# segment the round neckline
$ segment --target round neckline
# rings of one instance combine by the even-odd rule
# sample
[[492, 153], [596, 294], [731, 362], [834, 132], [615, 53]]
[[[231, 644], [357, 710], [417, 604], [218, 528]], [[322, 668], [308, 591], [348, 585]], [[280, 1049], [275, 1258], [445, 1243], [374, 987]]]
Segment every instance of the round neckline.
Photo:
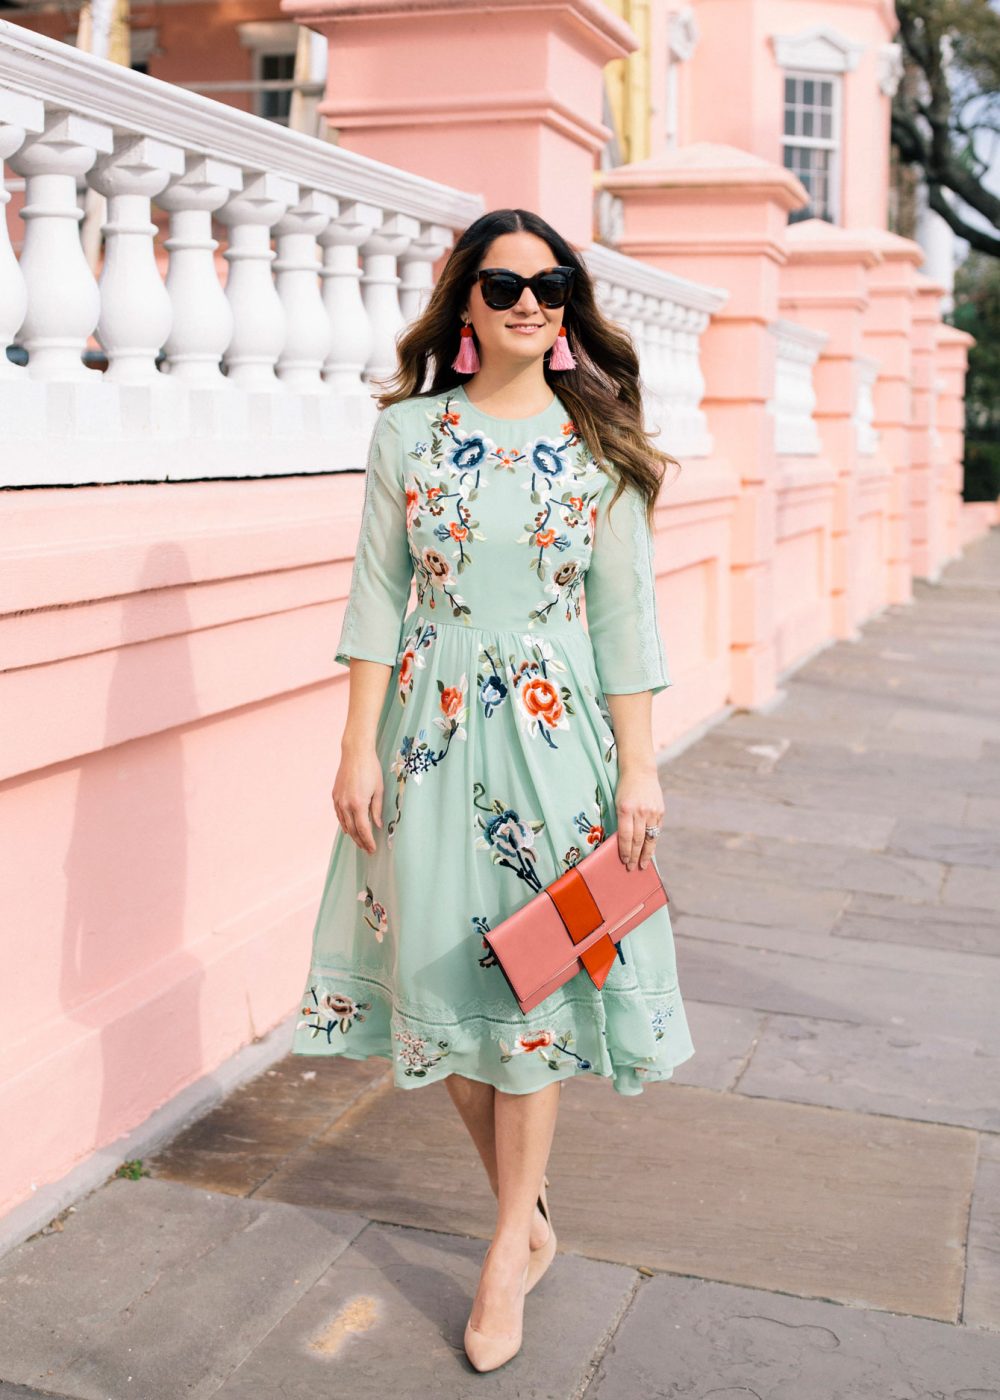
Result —
[[456, 391], [461, 397], [466, 407], [473, 412], [494, 423], [509, 425], [521, 425], [534, 422], [548, 416], [560, 403], [558, 395], [554, 393], [552, 401], [546, 408], [535, 414], [522, 417], [503, 417], [488, 413], [470, 400], [465, 390], [465, 383], [458, 386]]

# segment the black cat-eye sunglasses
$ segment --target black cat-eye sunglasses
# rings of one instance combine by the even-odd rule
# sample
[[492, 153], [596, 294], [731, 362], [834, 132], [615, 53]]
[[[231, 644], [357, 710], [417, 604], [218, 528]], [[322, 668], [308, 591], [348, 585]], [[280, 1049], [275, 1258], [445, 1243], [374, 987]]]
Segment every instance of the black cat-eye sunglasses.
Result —
[[564, 266], [557, 266], [540, 271], [528, 279], [508, 269], [500, 268], [480, 269], [476, 275], [485, 302], [491, 309], [506, 310], [513, 306], [519, 299], [525, 286], [529, 286], [539, 305], [548, 308], [557, 308], [565, 305], [570, 296], [576, 268]]

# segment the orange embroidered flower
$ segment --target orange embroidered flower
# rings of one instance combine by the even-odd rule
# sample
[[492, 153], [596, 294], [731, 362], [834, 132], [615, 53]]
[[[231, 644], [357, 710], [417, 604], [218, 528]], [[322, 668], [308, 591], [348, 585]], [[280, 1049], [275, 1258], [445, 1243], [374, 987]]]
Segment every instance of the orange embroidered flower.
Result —
[[413, 675], [415, 659], [415, 649], [409, 648], [404, 653], [400, 664], [399, 683], [400, 687], [405, 687], [409, 686]]
[[532, 1051], [552, 1045], [555, 1038], [554, 1033], [550, 1030], [540, 1030], [521, 1033], [518, 1037], [517, 1044], [525, 1051]]
[[601, 843], [605, 838], [605, 832], [603, 826], [598, 824], [594, 824], [589, 827], [587, 835], [587, 841], [589, 845], [595, 846]]
[[562, 424], [561, 430], [564, 435], [570, 435], [576, 433], [575, 423], [571, 420], [568, 420]]
[[412, 525], [414, 518], [416, 514], [419, 500], [419, 493], [413, 488], [406, 488], [406, 522], [408, 527]]
[[442, 412], [441, 419], [442, 424], [458, 425], [460, 422], [460, 414], [453, 411], [451, 412]]
[[458, 687], [445, 687], [440, 693], [440, 706], [442, 711], [447, 717], [452, 718], [460, 712], [463, 702], [463, 691]]
[[459, 541], [464, 540], [468, 537], [469, 532], [467, 527], [460, 525], [453, 521], [449, 527], [449, 531], [452, 538]]
[[535, 677], [522, 683], [520, 693], [525, 710], [533, 717], [541, 720], [551, 727], [557, 726], [564, 713], [564, 707], [558, 691], [551, 681], [544, 677]]
[[542, 547], [547, 547], [553, 543], [556, 537], [556, 530], [550, 527], [546, 529], [535, 532], [535, 542]]
[[580, 511], [583, 507], [583, 501], [581, 497], [577, 496], [572, 496], [568, 499], [570, 504], [575, 510]]

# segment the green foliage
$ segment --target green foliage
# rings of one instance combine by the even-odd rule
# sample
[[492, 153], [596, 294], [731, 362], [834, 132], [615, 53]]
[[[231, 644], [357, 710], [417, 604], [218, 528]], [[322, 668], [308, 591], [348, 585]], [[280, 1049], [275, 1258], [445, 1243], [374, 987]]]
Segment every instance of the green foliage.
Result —
[[141, 1159], [132, 1159], [120, 1164], [115, 1173], [115, 1177], [123, 1177], [132, 1180], [137, 1180], [144, 1176], [150, 1176], [151, 1174], [148, 1168], [143, 1168]]
[[975, 337], [977, 343], [970, 348], [966, 393], [966, 441], [963, 498], [969, 501], [996, 500], [1000, 495], [1000, 263], [990, 256], [973, 252], [957, 270], [955, 282], [955, 307], [950, 319], [952, 324]]

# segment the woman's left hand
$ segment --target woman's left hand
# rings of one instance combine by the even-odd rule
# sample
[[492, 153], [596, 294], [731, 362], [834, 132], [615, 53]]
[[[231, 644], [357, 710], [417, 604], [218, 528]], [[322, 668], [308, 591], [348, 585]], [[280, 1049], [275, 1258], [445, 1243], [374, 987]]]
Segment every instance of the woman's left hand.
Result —
[[637, 863], [642, 870], [648, 865], [655, 848], [655, 838], [647, 838], [645, 832], [646, 826], [661, 826], [664, 813], [663, 795], [655, 766], [635, 769], [623, 769], [620, 773], [615, 796], [618, 830], [619, 855], [630, 871]]

